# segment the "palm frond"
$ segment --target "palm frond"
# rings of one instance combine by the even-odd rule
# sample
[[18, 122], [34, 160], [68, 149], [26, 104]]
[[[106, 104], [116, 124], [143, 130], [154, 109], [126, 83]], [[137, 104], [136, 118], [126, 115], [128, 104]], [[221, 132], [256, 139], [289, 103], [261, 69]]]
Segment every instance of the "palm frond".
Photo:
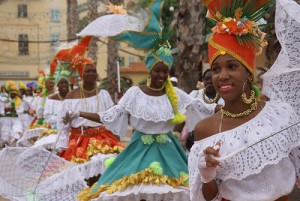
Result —
[[153, 51], [154, 51], [158, 50], [161, 46], [166, 45], [167, 45], [167, 41], [175, 34], [174, 29], [170, 29], [170, 26], [167, 24], [165, 24], [162, 29], [161, 33], [156, 33], [158, 32], [153, 33], [153, 37], [151, 38], [152, 42]]

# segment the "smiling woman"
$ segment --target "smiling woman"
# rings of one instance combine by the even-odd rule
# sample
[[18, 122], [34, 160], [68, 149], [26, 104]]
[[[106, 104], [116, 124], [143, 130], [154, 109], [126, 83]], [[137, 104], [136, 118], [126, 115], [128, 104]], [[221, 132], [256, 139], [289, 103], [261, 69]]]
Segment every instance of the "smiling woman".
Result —
[[[255, 200], [286, 201], [289, 193], [293, 190], [296, 179], [300, 172], [299, 164], [300, 128], [298, 120], [297, 107], [294, 103], [299, 101], [299, 97], [290, 91], [290, 95], [295, 99], [285, 100], [272, 99], [268, 102], [258, 101], [258, 90], [253, 84], [255, 53], [259, 53], [264, 45], [263, 33], [258, 29], [255, 21], [261, 17], [271, 1], [258, 0], [248, 1], [209, 1], [201, 1], [209, 8], [210, 16], [218, 22], [208, 43], [209, 60], [212, 72], [212, 82], [217, 92], [224, 99], [225, 104], [219, 112], [199, 122], [195, 129], [195, 143], [191, 150], [189, 161], [191, 200], [196, 201], [212, 200], [216, 201], [241, 200], [246, 201]], [[281, 86], [276, 88], [276, 95], [280, 97], [279, 91], [287, 89]], [[285, 4], [290, 0], [278, 0], [276, 5]], [[268, 90], [269, 94], [275, 93], [271, 86]], [[287, 39], [288, 33], [280, 36]], [[298, 51], [296, 47], [289, 48]], [[284, 10], [277, 10], [277, 14]], [[280, 84], [287, 80], [280, 80]], [[284, 28], [284, 33], [289, 29]], [[278, 20], [276, 22], [286, 22]]]
[[[83, 163], [89, 161], [95, 154], [108, 154], [119, 153], [124, 147], [112, 133], [105, 128], [102, 124], [89, 121], [83, 118], [73, 119], [67, 130], [64, 131], [66, 135], [62, 136], [61, 141], [65, 140], [69, 143], [64, 145], [68, 148], [59, 155], [67, 160], [77, 163]], [[81, 67], [78, 68], [79, 74], [82, 79], [82, 83], [80, 87], [70, 92], [66, 97], [64, 102], [63, 111], [64, 115], [68, 111], [100, 112], [108, 109], [114, 105], [107, 91], [102, 89], [99, 92], [96, 85], [97, 76], [98, 77], [96, 68], [93, 62], [88, 59], [83, 59], [81, 62]], [[69, 130], [70, 132], [70, 136], [68, 136]]]

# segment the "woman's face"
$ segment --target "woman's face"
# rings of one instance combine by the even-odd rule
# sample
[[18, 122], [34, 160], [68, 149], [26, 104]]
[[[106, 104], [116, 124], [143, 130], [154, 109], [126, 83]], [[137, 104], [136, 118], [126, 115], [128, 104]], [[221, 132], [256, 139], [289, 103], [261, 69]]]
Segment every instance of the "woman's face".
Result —
[[51, 79], [47, 79], [45, 83], [45, 84], [47, 91], [53, 91], [55, 84], [53, 80]]
[[[243, 92], [243, 86], [246, 81], [252, 79], [251, 73], [245, 68], [243, 64], [238, 61], [238, 60], [231, 56], [226, 54], [227, 55], [221, 55], [216, 58], [213, 63], [211, 68], [212, 74], [212, 81], [215, 88], [222, 98], [226, 101], [231, 101], [235, 100], [240, 99]], [[245, 87], [245, 91], [250, 91], [250, 85], [246, 83]]]
[[92, 64], [87, 64], [84, 69], [83, 76], [83, 81], [86, 83], [95, 83], [97, 79], [98, 75], [97, 76], [97, 71], [94, 65]]
[[210, 70], [209, 70], [204, 74], [203, 81], [204, 87], [206, 87], [206, 92], [210, 93], [214, 93], [216, 92], [212, 82], [212, 74]]
[[67, 80], [63, 78], [58, 82], [57, 87], [58, 85], [58, 89], [60, 93], [68, 93], [69, 91], [69, 84], [68, 80]]
[[168, 77], [169, 73], [169, 69], [167, 65], [161, 62], [157, 62], [153, 67], [150, 72], [151, 82], [151, 87], [156, 88], [161, 88], [164, 84]]
[[26, 95], [31, 96], [33, 95], [33, 92], [31, 88], [27, 88], [26, 93]]

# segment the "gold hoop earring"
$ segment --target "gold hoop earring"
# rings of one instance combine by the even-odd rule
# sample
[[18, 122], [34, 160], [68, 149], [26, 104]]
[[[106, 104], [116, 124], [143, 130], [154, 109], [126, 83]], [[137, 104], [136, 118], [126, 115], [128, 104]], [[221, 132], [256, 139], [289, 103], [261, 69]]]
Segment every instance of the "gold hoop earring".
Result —
[[205, 94], [206, 90], [206, 86], [202, 91], [202, 97], [203, 101], [207, 104], [212, 104], [216, 103], [219, 98], [220, 97], [218, 93], [216, 91], [216, 95], [215, 98], [214, 98], [210, 100], [209, 101], [206, 97], [206, 92]]
[[245, 84], [248, 82], [250, 82], [251, 85], [251, 80], [248, 80], [244, 82], [243, 87], [243, 92], [241, 96], [242, 99], [244, 103], [248, 104], [252, 103], [255, 98], [255, 93], [253, 89], [252, 88], [250, 92], [250, 96], [248, 99], [246, 94], [245, 91]]

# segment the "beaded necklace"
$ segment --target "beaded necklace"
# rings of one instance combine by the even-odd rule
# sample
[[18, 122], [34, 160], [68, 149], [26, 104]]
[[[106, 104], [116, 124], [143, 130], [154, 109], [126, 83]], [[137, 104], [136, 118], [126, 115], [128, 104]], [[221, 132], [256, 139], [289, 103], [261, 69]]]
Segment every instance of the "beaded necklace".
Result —
[[223, 109], [223, 107], [221, 107], [221, 113], [228, 117], [235, 118], [246, 116], [250, 114], [251, 112], [255, 111], [258, 107], [258, 103], [256, 98], [255, 98], [253, 103], [250, 106], [250, 108], [240, 113], [236, 114], [234, 114], [228, 111]]
[[[80, 88], [80, 92], [81, 100], [82, 108], [85, 109], [86, 112], [88, 112], [88, 104], [86, 100], [85, 94], [84, 94], [85, 92], [81, 86]], [[96, 105], [97, 109], [96, 112], [99, 112], [99, 100], [97, 88], [94, 88], [96, 89], [92, 89], [96, 91]]]

